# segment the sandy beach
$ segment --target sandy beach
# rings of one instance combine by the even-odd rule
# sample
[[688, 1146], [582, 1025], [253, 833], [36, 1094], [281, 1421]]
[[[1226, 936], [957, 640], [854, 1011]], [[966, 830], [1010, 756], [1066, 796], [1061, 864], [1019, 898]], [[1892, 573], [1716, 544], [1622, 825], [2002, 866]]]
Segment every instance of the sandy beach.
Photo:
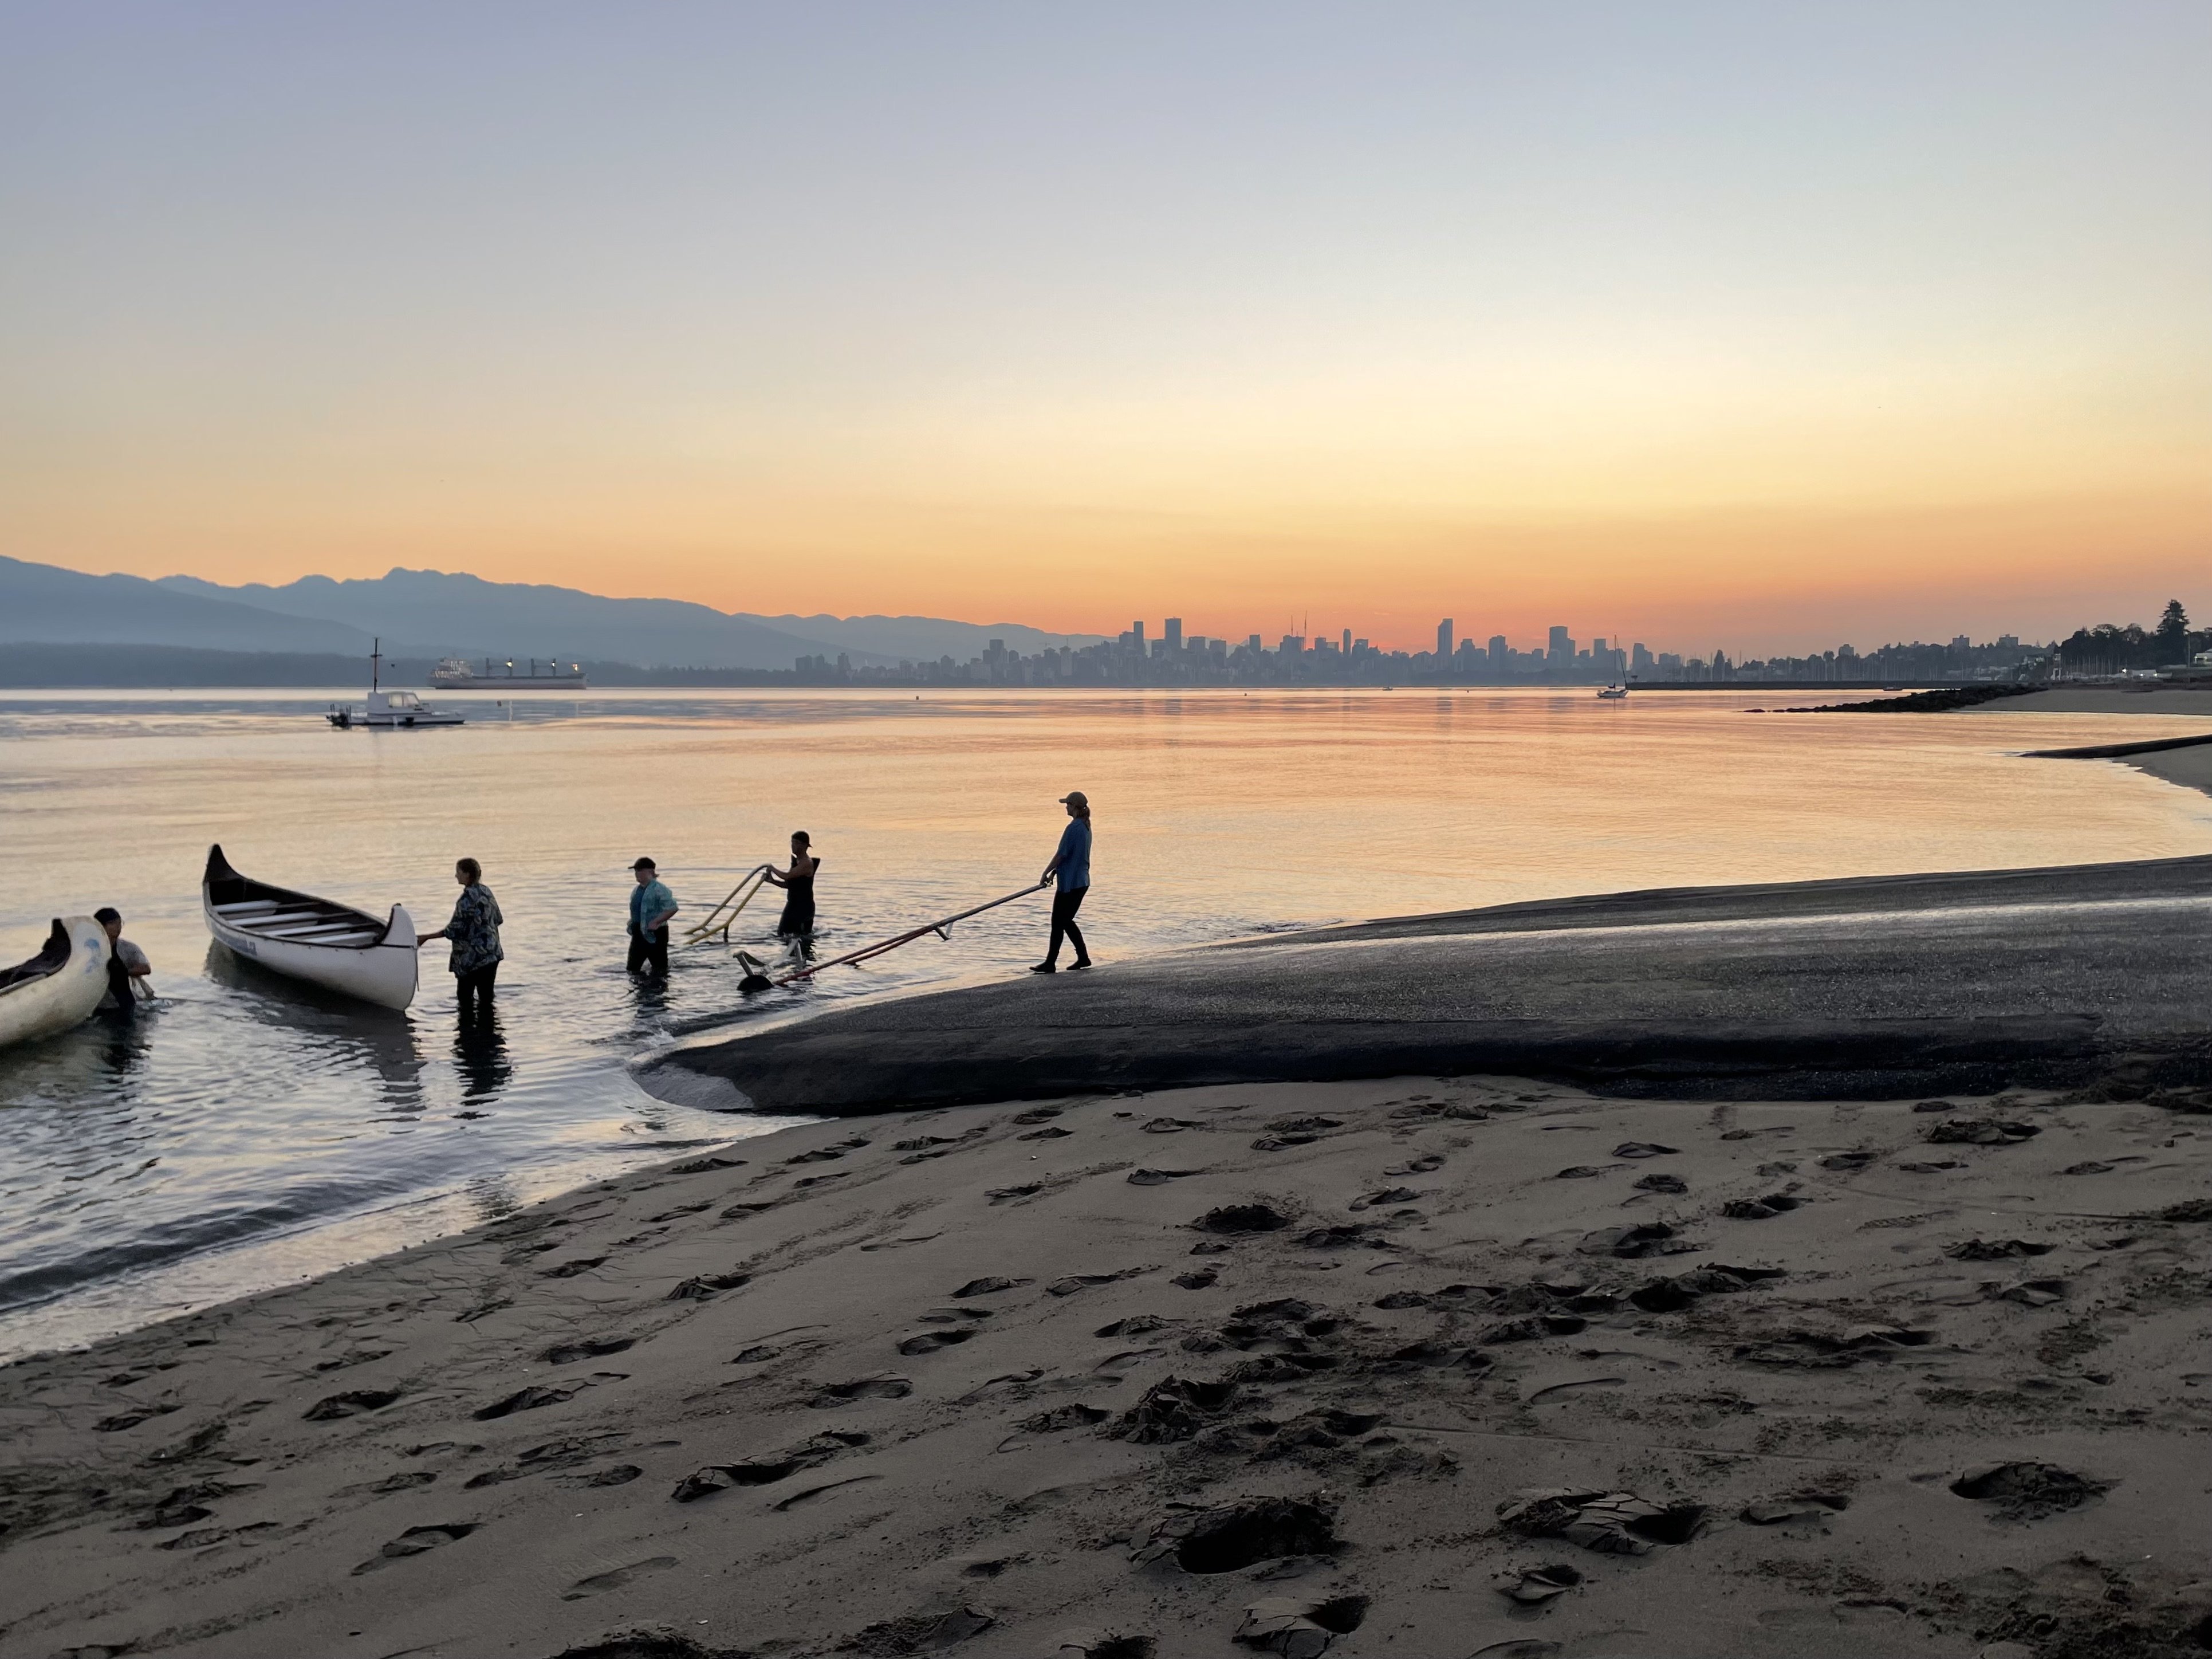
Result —
[[[0, 1654], [695, 1659], [738, 1655], [1397, 1653], [1446, 1656], [2154, 1656], [2212, 1644], [2212, 1569], [2203, 1553], [2211, 1099], [2201, 1018], [2209, 859], [1612, 896], [1387, 921], [865, 1006], [672, 1051], [643, 1073], [649, 1087], [829, 1117], [574, 1191], [464, 1235], [0, 1373]], [[1532, 1070], [1441, 1061], [1518, 1054]]]
[[1224, 1087], [930, 1112], [799, 1128], [576, 1194], [471, 1234], [0, 1376], [8, 1459], [0, 1650], [10, 1654], [304, 1655], [1165, 1654], [1279, 1650], [1459, 1655], [2063, 1655], [2183, 1652], [2212, 1608], [2203, 1548], [2206, 1220], [2204, 1098], [1626, 1103], [1506, 1078]]

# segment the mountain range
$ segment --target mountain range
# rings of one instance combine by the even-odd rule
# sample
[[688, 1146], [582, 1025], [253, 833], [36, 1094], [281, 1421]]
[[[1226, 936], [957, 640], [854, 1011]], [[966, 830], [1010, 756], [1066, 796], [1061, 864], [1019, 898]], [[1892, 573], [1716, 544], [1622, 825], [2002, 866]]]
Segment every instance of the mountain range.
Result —
[[337, 580], [316, 574], [288, 584], [225, 586], [189, 576], [94, 575], [0, 556], [0, 643], [168, 646], [234, 651], [366, 653], [378, 638], [389, 655], [626, 662], [647, 668], [789, 669], [799, 657], [848, 655], [856, 665], [977, 657], [993, 639], [1027, 655], [1050, 647], [1096, 643], [1098, 635], [1054, 635], [1017, 623], [980, 624], [923, 617], [754, 616], [674, 599], [609, 598], [550, 585], [492, 582], [468, 574], [395, 568], [381, 578]]

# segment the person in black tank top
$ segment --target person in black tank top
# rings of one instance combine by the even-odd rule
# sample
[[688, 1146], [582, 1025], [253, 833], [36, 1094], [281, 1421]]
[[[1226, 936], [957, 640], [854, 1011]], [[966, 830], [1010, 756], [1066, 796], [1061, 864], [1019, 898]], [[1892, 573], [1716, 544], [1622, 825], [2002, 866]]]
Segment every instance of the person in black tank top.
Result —
[[791, 836], [792, 859], [788, 871], [768, 870], [767, 881], [787, 892], [787, 902], [775, 929], [780, 938], [799, 940], [803, 948], [811, 939], [815, 927], [816, 907], [813, 885], [821, 860], [810, 854], [811, 836], [802, 830]]

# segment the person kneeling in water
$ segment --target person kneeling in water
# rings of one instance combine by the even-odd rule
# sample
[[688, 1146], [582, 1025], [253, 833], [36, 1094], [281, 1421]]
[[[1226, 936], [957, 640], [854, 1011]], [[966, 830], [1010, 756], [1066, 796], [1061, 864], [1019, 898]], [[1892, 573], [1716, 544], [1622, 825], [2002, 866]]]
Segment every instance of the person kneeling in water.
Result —
[[1042, 875], [1041, 881], [1056, 881], [1057, 888], [1052, 903], [1048, 949], [1046, 958], [1030, 970], [1037, 973], [1056, 973], [1058, 956], [1064, 935], [1076, 951], [1071, 969], [1088, 969], [1091, 964], [1084, 936], [1074, 919], [1088, 891], [1092, 833], [1087, 796], [1079, 790], [1060, 799], [1070, 817], [1055, 853]]
[[100, 1011], [135, 1015], [142, 984], [150, 1000], [150, 962], [140, 946], [122, 938], [123, 918], [113, 907], [103, 907], [94, 912], [94, 920], [101, 924], [110, 941], [111, 953], [107, 968], [108, 988], [99, 1006]]

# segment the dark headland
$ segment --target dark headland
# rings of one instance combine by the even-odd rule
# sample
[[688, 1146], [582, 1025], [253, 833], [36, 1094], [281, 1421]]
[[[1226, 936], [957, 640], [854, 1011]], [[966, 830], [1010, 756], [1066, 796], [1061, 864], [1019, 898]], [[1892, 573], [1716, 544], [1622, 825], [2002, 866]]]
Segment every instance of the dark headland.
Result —
[[2078, 1087], [2118, 1070], [2178, 1085], [2208, 1081], [2206, 986], [2212, 981], [2212, 932], [2203, 924], [2212, 857], [2073, 866], [1670, 890], [1536, 902], [1239, 940], [1041, 981], [1023, 979], [878, 1003], [672, 1051], [642, 1073], [648, 1091], [703, 1106], [846, 1115], [1131, 1088], [1482, 1073], [1543, 1078], [1615, 1095], [1822, 1099], [2025, 1086]]

